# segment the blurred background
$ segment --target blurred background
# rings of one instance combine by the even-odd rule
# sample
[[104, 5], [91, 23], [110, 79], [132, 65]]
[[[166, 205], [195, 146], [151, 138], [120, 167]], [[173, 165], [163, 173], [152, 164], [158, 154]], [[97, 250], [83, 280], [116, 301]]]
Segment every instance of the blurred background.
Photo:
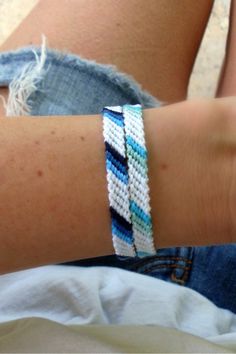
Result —
[[[220, 69], [224, 55], [226, 38], [228, 29], [228, 19], [230, 3], [230, 0], [215, 0], [213, 10], [204, 37], [194, 68], [191, 78], [188, 95], [190, 98], [202, 96], [203, 97], [213, 97], [215, 90]], [[8, 37], [31, 10], [34, 7], [38, 0], [0, 0], [0, 45]], [[193, 2], [197, 0], [189, 0]]]

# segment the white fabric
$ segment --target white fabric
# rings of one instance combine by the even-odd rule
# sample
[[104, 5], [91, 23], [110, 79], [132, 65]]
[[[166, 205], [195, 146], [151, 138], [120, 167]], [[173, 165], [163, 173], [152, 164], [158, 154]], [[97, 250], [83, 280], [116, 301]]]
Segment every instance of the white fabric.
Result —
[[92, 267], [88, 268], [65, 266], [46, 266], [0, 276], [0, 323], [22, 318], [37, 317], [48, 319], [64, 324], [75, 324], [79, 325], [88, 324], [120, 324], [159, 325], [174, 328], [209, 340], [232, 350], [236, 350], [236, 315], [229, 311], [217, 307], [205, 297], [190, 289], [150, 277], [119, 269], [106, 267]]

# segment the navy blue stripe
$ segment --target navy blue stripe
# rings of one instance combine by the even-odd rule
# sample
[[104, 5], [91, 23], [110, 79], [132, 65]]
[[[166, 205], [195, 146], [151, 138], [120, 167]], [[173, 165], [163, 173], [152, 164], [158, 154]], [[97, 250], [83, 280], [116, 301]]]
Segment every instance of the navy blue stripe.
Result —
[[119, 115], [114, 114], [116, 113], [108, 112], [104, 112], [103, 115], [104, 118], [107, 118], [111, 120], [117, 124], [122, 127], [124, 127], [124, 120], [123, 116]]
[[105, 146], [107, 151], [108, 151], [122, 164], [127, 167], [128, 166], [127, 157], [124, 157], [117, 151], [106, 141], [105, 142]]
[[105, 107], [106, 108], [103, 108], [102, 112], [105, 112], [106, 111], [110, 113], [119, 119], [122, 118], [122, 121], [124, 119], [123, 116], [122, 112], [117, 112], [112, 110]]
[[128, 230], [126, 229], [128, 228], [124, 228], [117, 220], [113, 218], [112, 220], [112, 224], [121, 232], [125, 234], [128, 238], [132, 239], [133, 237], [133, 232]]
[[117, 213], [115, 209], [111, 206], [109, 208], [112, 216], [116, 221], [120, 223], [123, 227], [129, 231], [132, 231], [132, 224], [125, 220], [122, 216]]
[[121, 164], [109, 151], [106, 151], [106, 156], [107, 160], [108, 160], [123, 174], [127, 176], [128, 176], [128, 172], [126, 167]]

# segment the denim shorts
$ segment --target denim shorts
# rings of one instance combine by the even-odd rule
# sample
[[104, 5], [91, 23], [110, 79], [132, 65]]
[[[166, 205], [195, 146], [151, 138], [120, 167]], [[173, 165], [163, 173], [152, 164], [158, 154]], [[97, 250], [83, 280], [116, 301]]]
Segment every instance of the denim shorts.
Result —
[[[100, 64], [94, 61], [85, 59], [75, 54], [48, 48], [44, 57], [40, 48], [36, 46], [28, 46], [11, 51], [0, 53], [0, 86], [10, 86], [15, 80], [15, 84], [12, 90], [22, 89], [16, 82], [22, 81], [25, 92], [23, 106], [30, 116], [73, 115], [99, 114], [104, 106], [121, 105], [126, 103], [133, 104], [140, 103], [145, 108], [161, 107], [160, 101], [145, 90], [130, 76], [118, 71], [115, 66]], [[87, 259], [64, 263], [69, 265], [82, 266], [108, 266], [122, 268], [188, 287], [204, 295], [218, 306], [236, 312], [236, 244], [201, 247], [175, 247], [159, 249], [156, 255], [142, 259], [135, 258], [119, 257], [115, 255]], [[11, 104], [9, 116], [14, 114], [15, 104]], [[33, 65], [38, 70], [33, 70]], [[28, 80], [23, 79], [28, 75]]]

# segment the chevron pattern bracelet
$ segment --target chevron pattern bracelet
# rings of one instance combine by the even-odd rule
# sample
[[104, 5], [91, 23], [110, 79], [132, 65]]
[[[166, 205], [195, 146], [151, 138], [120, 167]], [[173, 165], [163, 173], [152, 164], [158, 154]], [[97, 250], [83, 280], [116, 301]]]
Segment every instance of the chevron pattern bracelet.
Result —
[[156, 254], [156, 252], [153, 240], [152, 224], [148, 182], [147, 150], [145, 145], [144, 128], [142, 114], [142, 108], [140, 104], [132, 105], [127, 104], [123, 106], [104, 107], [102, 111], [103, 119], [103, 134], [105, 145], [106, 168], [107, 174], [108, 194], [111, 218], [111, 227], [113, 244], [116, 254], [120, 256], [137, 257], [144, 257]]

